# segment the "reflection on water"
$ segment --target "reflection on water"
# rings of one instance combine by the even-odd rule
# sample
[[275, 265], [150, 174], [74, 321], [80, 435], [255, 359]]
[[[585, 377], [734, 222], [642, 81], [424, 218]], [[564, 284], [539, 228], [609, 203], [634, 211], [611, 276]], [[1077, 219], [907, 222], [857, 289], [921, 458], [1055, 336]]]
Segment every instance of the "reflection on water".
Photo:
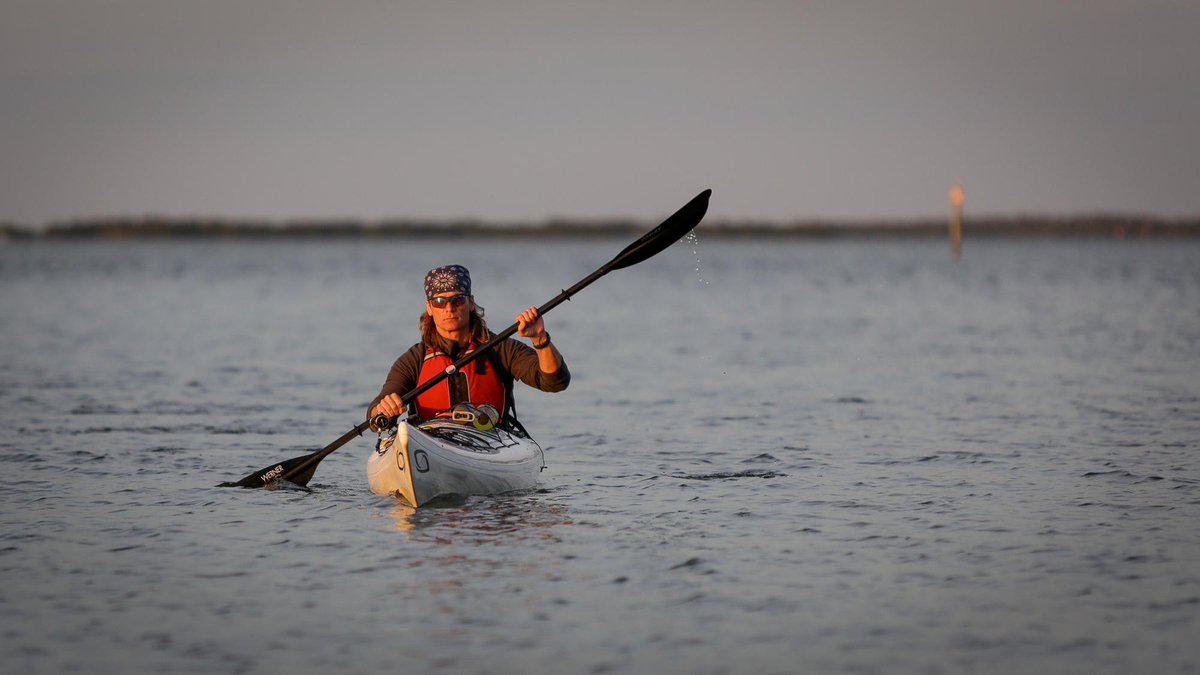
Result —
[[390, 510], [381, 515], [393, 521], [395, 529], [406, 533], [411, 541], [438, 543], [452, 545], [478, 546], [496, 543], [502, 539], [507, 545], [524, 540], [537, 541], [555, 541], [559, 535], [557, 528], [574, 524], [565, 505], [539, 499], [540, 490], [485, 498], [465, 497], [441, 497], [417, 510], [398, 499], [389, 498], [393, 503]]

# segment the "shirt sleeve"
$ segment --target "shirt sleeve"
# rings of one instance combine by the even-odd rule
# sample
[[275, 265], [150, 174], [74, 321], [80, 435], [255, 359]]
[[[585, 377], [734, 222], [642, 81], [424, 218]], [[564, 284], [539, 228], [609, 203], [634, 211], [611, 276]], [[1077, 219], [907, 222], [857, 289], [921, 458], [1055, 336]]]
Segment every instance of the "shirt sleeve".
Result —
[[569, 386], [571, 376], [564, 359], [555, 373], [545, 373], [539, 367], [537, 353], [533, 348], [522, 342], [509, 338], [500, 344], [497, 349], [501, 364], [513, 377], [536, 389], [547, 392], [561, 392]]

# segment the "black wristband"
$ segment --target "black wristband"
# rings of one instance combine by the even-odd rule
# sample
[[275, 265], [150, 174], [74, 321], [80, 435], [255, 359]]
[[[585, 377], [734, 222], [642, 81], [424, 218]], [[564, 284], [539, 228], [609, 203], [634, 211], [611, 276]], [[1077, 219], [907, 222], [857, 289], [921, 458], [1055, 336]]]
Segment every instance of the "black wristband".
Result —
[[545, 332], [545, 339], [540, 345], [538, 344], [531, 343], [534, 349], [540, 350], [545, 348], [550, 345], [550, 334], [547, 332]]

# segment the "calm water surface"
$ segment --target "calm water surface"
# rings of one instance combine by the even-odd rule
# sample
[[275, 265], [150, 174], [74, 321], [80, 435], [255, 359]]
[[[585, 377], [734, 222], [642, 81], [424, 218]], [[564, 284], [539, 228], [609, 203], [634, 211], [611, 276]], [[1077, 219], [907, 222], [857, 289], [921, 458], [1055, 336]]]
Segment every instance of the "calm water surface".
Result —
[[523, 306], [540, 304], [602, 264], [629, 242], [515, 243], [382, 242], [12, 243], [0, 246], [0, 659], [7, 673], [505, 672], [830, 673], [1198, 672], [1200, 663], [1200, 241], [987, 240], [969, 243], [959, 264], [935, 241], [735, 243], [702, 240], [698, 248], [684, 243], [641, 265], [611, 274], [550, 314], [547, 323], [576, 377], [562, 395], [518, 391], [522, 419], [548, 451], [543, 486], [529, 493], [454, 501], [416, 512], [367, 492], [364, 465], [372, 440], [358, 439], [323, 461], [309, 490], [220, 490], [213, 485], [325, 445], [357, 423], [395, 356], [415, 341], [422, 274], [432, 265], [459, 262], [472, 269], [478, 298], [498, 330]]

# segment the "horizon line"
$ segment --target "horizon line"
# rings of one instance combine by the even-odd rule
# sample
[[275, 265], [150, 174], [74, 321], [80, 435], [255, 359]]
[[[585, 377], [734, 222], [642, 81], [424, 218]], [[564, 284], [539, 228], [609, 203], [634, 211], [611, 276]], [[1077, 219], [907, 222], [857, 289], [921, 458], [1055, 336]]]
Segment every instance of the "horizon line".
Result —
[[[544, 236], [559, 238], [593, 238], [635, 234], [656, 224], [650, 220], [628, 218], [552, 218], [539, 221], [492, 221], [470, 218], [390, 218], [386, 219], [304, 218], [285, 220], [207, 217], [173, 217], [151, 215], [138, 217], [96, 217], [45, 225], [40, 228], [0, 223], [0, 239], [25, 239], [282, 238], [324, 238], [477, 237], [510, 238]], [[979, 215], [962, 218], [963, 234], [1000, 235], [1172, 236], [1200, 236], [1200, 216], [1177, 218], [1131, 213], [1099, 212], [1064, 215], [1052, 214]], [[700, 233], [719, 238], [846, 236], [945, 236], [951, 218], [913, 217], [901, 218], [712, 219], [700, 224]]]

